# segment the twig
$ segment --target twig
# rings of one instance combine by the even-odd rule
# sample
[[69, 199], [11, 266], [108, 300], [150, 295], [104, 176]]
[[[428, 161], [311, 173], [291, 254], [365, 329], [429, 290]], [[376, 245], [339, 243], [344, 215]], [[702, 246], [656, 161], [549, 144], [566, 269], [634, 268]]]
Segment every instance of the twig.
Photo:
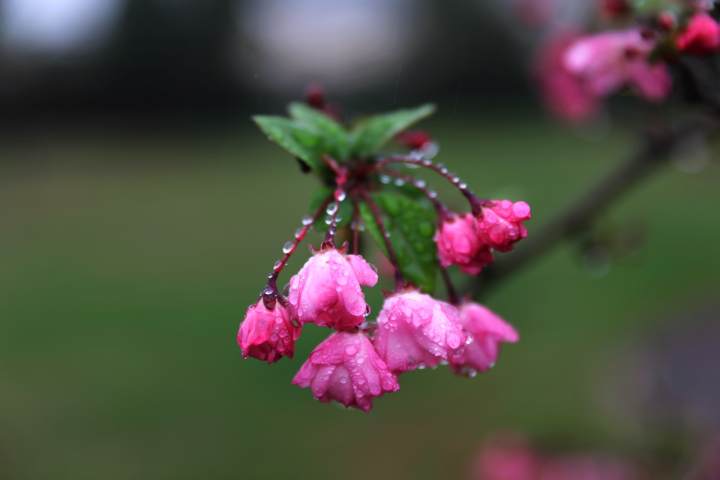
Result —
[[695, 138], [706, 134], [716, 127], [716, 123], [707, 118], [703, 118], [670, 128], [649, 132], [637, 151], [600, 181], [584, 195], [547, 223], [538, 232], [532, 232], [524, 244], [520, 243], [516, 250], [488, 268], [478, 277], [466, 285], [466, 290], [476, 296], [485, 292], [513, 273], [525, 267], [566, 240], [570, 240], [588, 229], [602, 213], [631, 188], [656, 172], [671, 159], [673, 154], [683, 145]]

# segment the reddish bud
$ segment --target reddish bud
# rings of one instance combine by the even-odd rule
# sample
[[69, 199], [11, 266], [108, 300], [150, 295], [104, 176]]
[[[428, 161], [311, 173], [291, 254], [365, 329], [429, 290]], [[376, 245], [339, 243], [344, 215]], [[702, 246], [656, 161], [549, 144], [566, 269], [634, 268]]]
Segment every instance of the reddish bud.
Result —
[[313, 83], [308, 86], [306, 90], [305, 98], [308, 105], [314, 108], [319, 110], [323, 110], [326, 106], [325, 92], [323, 87], [319, 84]]
[[401, 144], [412, 150], [418, 150], [423, 148], [428, 145], [432, 141], [430, 136], [427, 132], [418, 130], [408, 131], [402, 132], [395, 137], [396, 141]]

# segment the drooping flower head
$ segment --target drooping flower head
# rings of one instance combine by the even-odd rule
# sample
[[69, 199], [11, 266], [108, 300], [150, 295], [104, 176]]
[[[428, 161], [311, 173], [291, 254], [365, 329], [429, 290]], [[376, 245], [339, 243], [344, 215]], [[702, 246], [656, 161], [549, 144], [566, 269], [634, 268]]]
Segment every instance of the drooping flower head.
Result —
[[372, 399], [388, 392], [394, 392], [399, 390], [397, 379], [390, 371], [385, 363], [378, 355], [369, 339], [362, 333], [335, 332], [315, 348], [294, 378], [292, 383], [303, 388], [310, 388], [314, 397], [323, 402], [336, 401], [347, 407], [355, 407], [366, 412], [372, 409]]
[[607, 96], [625, 86], [629, 86], [646, 99], [652, 101], [659, 101], [665, 98], [670, 90], [672, 80], [664, 63], [649, 63], [648, 56], [656, 44], [654, 39], [648, 38], [638, 27], [630, 30], [605, 32], [583, 37], [576, 41], [567, 51], [564, 59], [566, 68], [584, 82], [588, 89], [599, 97]]
[[479, 234], [485, 244], [499, 251], [504, 252], [510, 251], [515, 243], [527, 236], [527, 230], [523, 223], [531, 218], [531, 210], [529, 205], [523, 201], [513, 202], [509, 200], [492, 200], [485, 203], [482, 208], [482, 215], [478, 220], [478, 227]]
[[394, 294], [386, 299], [377, 320], [377, 330], [374, 340], [374, 344], [380, 356], [384, 359], [391, 371], [398, 373], [425, 367], [434, 367], [442, 361], [447, 361], [453, 353], [464, 345], [466, 337], [459, 322], [457, 309], [449, 304], [435, 299], [414, 289]]
[[470, 213], [459, 215], [454, 215], [444, 220], [436, 232], [434, 239], [438, 249], [438, 256], [441, 264], [444, 268], [455, 264], [464, 272], [475, 276], [487, 265], [493, 262], [492, 254], [488, 245], [481, 236], [477, 220]]
[[456, 372], [470, 375], [490, 369], [496, 362], [500, 349], [500, 344], [504, 342], [513, 343], [517, 342], [519, 337], [515, 329], [492, 311], [479, 304], [471, 302], [465, 302], [459, 308], [459, 320], [468, 338], [465, 347], [450, 357], [450, 364]]
[[359, 255], [347, 255], [334, 248], [327, 248], [316, 253], [310, 258], [296, 275], [291, 278], [288, 300], [295, 309], [299, 320], [303, 323], [312, 323], [340, 330], [351, 329], [361, 324], [368, 309], [361, 286], [374, 286], [378, 280], [377, 272]]
[[701, 55], [716, 52], [720, 47], [720, 26], [716, 20], [706, 13], [702, 12], [692, 16], [683, 32], [676, 38], [676, 44], [679, 51], [687, 53]]
[[252, 357], [272, 363], [284, 356], [292, 358], [294, 351], [294, 345], [301, 332], [301, 326], [293, 324], [292, 309], [284, 306], [277, 301], [272, 309], [268, 309], [261, 298], [256, 304], [249, 306], [244, 320], [241, 324], [237, 336], [237, 342], [241, 349], [245, 358]]

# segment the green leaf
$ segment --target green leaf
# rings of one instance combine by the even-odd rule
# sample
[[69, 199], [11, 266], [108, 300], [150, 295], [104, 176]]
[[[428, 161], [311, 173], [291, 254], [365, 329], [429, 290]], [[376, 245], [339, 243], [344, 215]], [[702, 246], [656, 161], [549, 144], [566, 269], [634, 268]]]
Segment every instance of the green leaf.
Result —
[[682, 9], [681, 2], [678, 2], [670, 0], [632, 0], [632, 6], [641, 14], [650, 14], [661, 11], [669, 11], [676, 14], [681, 13]]
[[294, 102], [289, 105], [288, 110], [291, 116], [298, 123], [306, 126], [316, 131], [320, 136], [322, 145], [326, 151], [322, 152], [328, 154], [337, 160], [343, 161], [348, 158], [350, 150], [350, 139], [349, 134], [343, 126], [325, 114], [303, 103]]
[[253, 119], [262, 131], [267, 135], [269, 139], [305, 162], [313, 169], [317, 169], [322, 166], [321, 159], [323, 141], [318, 131], [307, 124], [303, 124], [284, 117], [274, 116], [254, 116]]
[[[437, 277], [437, 269], [436, 246], [433, 239], [435, 229], [436, 217], [433, 207], [426, 202], [416, 200], [397, 193], [384, 192], [373, 195], [374, 200], [382, 211], [382, 219], [386, 229], [390, 234], [390, 241], [397, 255], [401, 271], [405, 279], [417, 285], [421, 290], [431, 294], [434, 290]], [[367, 230], [387, 255], [383, 238], [369, 207], [364, 202], [361, 206], [361, 214]]]
[[[348, 225], [351, 223], [353, 211], [352, 202], [348, 199], [347, 199], [339, 204], [337, 227], [340, 228]], [[321, 187], [312, 195], [309, 208], [311, 213], [316, 211], [319, 207], [328, 197], [335, 190], [329, 187]], [[325, 222], [326, 215], [321, 215], [315, 223], [315, 229], [322, 232], [327, 231], [328, 226]]]
[[411, 109], [406, 109], [370, 117], [366, 119], [355, 127], [351, 133], [352, 141], [351, 154], [362, 156], [370, 155], [375, 153], [397, 134], [405, 130], [415, 123], [427, 117], [433, 113], [435, 109], [434, 105], [430, 104], [426, 104], [419, 107]]

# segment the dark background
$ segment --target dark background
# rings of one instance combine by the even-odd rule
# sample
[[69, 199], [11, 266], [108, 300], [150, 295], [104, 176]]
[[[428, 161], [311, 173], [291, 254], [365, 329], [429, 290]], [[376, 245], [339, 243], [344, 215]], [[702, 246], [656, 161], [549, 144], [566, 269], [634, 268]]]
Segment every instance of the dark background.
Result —
[[[659, 456], [682, 468], [701, 440], [718, 426], [717, 292], [720, 279], [719, 232], [713, 209], [718, 200], [716, 146], [698, 145], [677, 158], [669, 168], [624, 198], [581, 245], [563, 246], [494, 290], [484, 300], [520, 330], [521, 343], [505, 348], [496, 369], [467, 381], [441, 369], [404, 375], [401, 392], [379, 399], [370, 415], [318, 403], [288, 382], [326, 330], [306, 327], [295, 358], [272, 366], [242, 360], [234, 338], [246, 306], [254, 301], [265, 276], [306, 211], [316, 181], [301, 175], [292, 159], [257, 132], [248, 118], [251, 113], [277, 114], [313, 80], [325, 84], [331, 100], [341, 104], [347, 117], [434, 101], [439, 113], [425, 125], [441, 145], [440, 160], [452, 166], [481, 196], [525, 199], [534, 207], [530, 235], [630, 152], [642, 127], [670, 116], [670, 107], [648, 107], [626, 96], [612, 102], [609, 113], [590, 125], [572, 127], [555, 122], [542, 111], [532, 80], [532, 51], [543, 34], [517, 21], [508, 2], [296, 0], [289, 1], [3, 0], [0, 7], [0, 479], [249, 478], [464, 478], [483, 438], [497, 431], [517, 431], [551, 450], [600, 450], [645, 463]], [[572, 1], [566, 15], [579, 18], [591, 5]], [[376, 312], [381, 299], [377, 288], [368, 296]], [[461, 199], [449, 195], [450, 203], [461, 209]], [[287, 272], [302, 264], [299, 255]]]

